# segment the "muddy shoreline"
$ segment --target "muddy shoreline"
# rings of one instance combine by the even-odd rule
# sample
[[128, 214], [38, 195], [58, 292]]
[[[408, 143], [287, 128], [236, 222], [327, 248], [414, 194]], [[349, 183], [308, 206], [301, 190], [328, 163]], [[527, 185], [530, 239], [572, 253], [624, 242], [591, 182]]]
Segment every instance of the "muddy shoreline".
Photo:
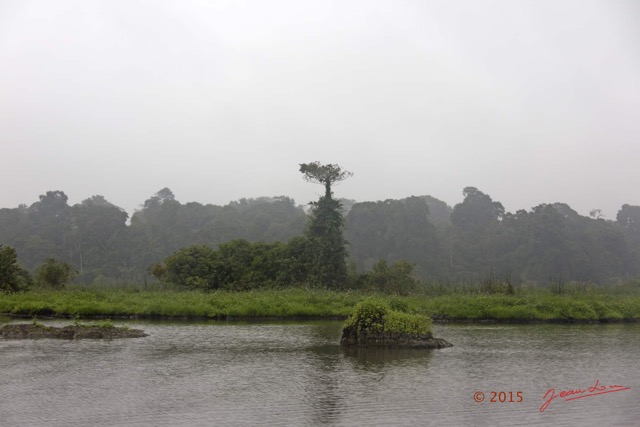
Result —
[[76, 339], [107, 339], [136, 338], [149, 336], [144, 332], [137, 329], [132, 329], [125, 327], [108, 327], [92, 325], [70, 325], [62, 327], [47, 326], [35, 323], [13, 323], [0, 327], [0, 338], [7, 339], [39, 339], [44, 338], [65, 339], [69, 340]]

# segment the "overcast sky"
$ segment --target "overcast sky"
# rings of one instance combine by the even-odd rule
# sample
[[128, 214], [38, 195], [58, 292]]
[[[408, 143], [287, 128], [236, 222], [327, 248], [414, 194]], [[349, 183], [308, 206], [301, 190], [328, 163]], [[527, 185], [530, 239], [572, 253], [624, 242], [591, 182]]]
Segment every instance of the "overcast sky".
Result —
[[245, 197], [288, 195], [302, 205], [321, 196], [323, 187], [304, 182], [298, 169], [301, 162], [338, 163], [355, 175], [334, 189], [336, 196], [365, 201], [429, 194], [452, 205], [462, 201], [462, 188], [474, 185], [513, 212], [543, 203], [565, 202], [583, 215], [598, 207], [611, 220], [623, 203], [640, 205], [640, 2], [635, 0], [511, 1], [288, 0], [204, 1], [27, 1], [1, 0], [0, 13], [0, 208], [32, 203], [48, 190], [64, 190], [71, 205], [98, 193], [131, 213], [161, 188], [170, 187], [179, 201], [224, 204]]

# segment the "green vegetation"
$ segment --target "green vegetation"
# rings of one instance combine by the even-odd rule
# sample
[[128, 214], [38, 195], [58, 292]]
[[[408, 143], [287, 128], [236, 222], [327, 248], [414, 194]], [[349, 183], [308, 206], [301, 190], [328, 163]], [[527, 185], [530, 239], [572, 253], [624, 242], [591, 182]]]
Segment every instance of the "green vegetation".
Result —
[[216, 251], [205, 245], [196, 245], [181, 249], [165, 259], [164, 263], [153, 266], [151, 271], [158, 279], [173, 285], [196, 290], [243, 290], [289, 286], [297, 280], [306, 279], [304, 261], [300, 255], [300, 249], [297, 243], [299, 239], [293, 238], [290, 244], [279, 242], [249, 242], [245, 240], [235, 240], [220, 244]]
[[[583, 217], [563, 203], [541, 204], [528, 211], [506, 212], [502, 204], [474, 187], [463, 188], [464, 200], [453, 207], [429, 196], [361, 203], [335, 199], [331, 187], [353, 175], [336, 164], [300, 163], [303, 179], [324, 186], [324, 193], [307, 211], [286, 196], [243, 200], [220, 206], [178, 202], [170, 189], [164, 188], [144, 202], [144, 206], [134, 213], [128, 226], [126, 212], [97, 195], [70, 207], [63, 191], [49, 191], [31, 205], [0, 211], [0, 312], [22, 315], [114, 316], [243, 317], [346, 316], [360, 298], [380, 293], [395, 311], [409, 311], [446, 319], [545, 320], [609, 320], [639, 318], [637, 304], [639, 284], [627, 281], [640, 274], [640, 206], [623, 205], [614, 221], [604, 219], [598, 209]], [[143, 284], [137, 293], [111, 286], [125, 279]], [[35, 287], [29, 271], [36, 277]], [[70, 283], [77, 274], [76, 286]]]
[[431, 332], [431, 319], [427, 316], [423, 314], [411, 314], [403, 311], [399, 311], [392, 309], [390, 303], [380, 298], [370, 297], [357, 304], [353, 312], [345, 322], [344, 328], [352, 331], [355, 335], [360, 337], [373, 334], [385, 335], [390, 334], [399, 334], [419, 337], [427, 334]]
[[16, 292], [27, 289], [32, 284], [32, 280], [28, 272], [19, 265], [17, 261], [17, 255], [15, 249], [8, 246], [0, 245], [0, 293], [5, 292]]
[[64, 262], [61, 262], [52, 258], [47, 258], [43, 264], [36, 269], [36, 282], [41, 286], [48, 286], [53, 288], [60, 289], [72, 281], [76, 274], [72, 266]]
[[371, 292], [386, 293], [401, 295], [407, 295], [414, 294], [419, 288], [419, 282], [414, 275], [414, 265], [402, 260], [394, 262], [393, 264], [389, 265], [386, 260], [379, 260], [373, 267], [371, 272], [362, 274], [357, 280], [361, 281], [360, 286], [366, 290]]
[[[109, 329], [111, 328], [115, 328], [115, 325], [112, 320], [108, 319], [100, 321], [99, 321], [89, 325], [90, 327], [94, 326], [96, 327]], [[126, 324], [123, 328], [127, 328]]]
[[[128, 317], [215, 318], [346, 318], [358, 303], [370, 295], [360, 292], [350, 292], [293, 288], [277, 290], [255, 290], [240, 292], [218, 290], [213, 292], [165, 290], [144, 291], [137, 288], [126, 289], [92, 288], [82, 289], [74, 288], [61, 290], [43, 289], [20, 293], [0, 294], [0, 314], [25, 317], [42, 316], [64, 316], [124, 318]], [[468, 289], [463, 293], [432, 295], [421, 294], [409, 296], [377, 295], [378, 300], [382, 301], [395, 311], [425, 315], [437, 320], [547, 321], [605, 321], [640, 320], [640, 284], [634, 282], [619, 287], [612, 291], [590, 288], [555, 295], [550, 290], [520, 289], [513, 294], [483, 294], [477, 289]]]
[[340, 202], [330, 197], [323, 196], [313, 206], [307, 229], [304, 235], [307, 242], [304, 262], [307, 272], [308, 282], [316, 286], [325, 286], [331, 289], [340, 289], [346, 283], [347, 275], [347, 259], [346, 242], [343, 236], [344, 222], [342, 215]]
[[305, 252], [301, 258], [302, 269], [306, 270], [307, 281], [314, 286], [322, 286], [331, 289], [342, 289], [347, 281], [347, 257], [346, 242], [343, 236], [345, 223], [342, 213], [342, 204], [333, 198], [331, 186], [354, 175], [335, 164], [322, 165], [317, 162], [306, 164], [300, 164], [300, 170], [306, 181], [322, 184], [325, 188], [325, 194], [316, 202], [312, 204], [312, 210], [304, 236], [307, 242]]
[[[74, 320], [73, 326], [81, 328], [99, 328], [110, 329], [116, 327], [113, 321], [110, 319], [101, 320], [96, 322], [88, 323], [82, 322], [78, 314]], [[124, 326], [121, 328], [128, 328], [128, 326]]]
[[[410, 197], [406, 199], [356, 203], [347, 214], [345, 236], [350, 244], [350, 258], [361, 271], [370, 270], [380, 260], [391, 262], [402, 260], [418, 266], [418, 273], [424, 278], [442, 277], [451, 274], [445, 254], [449, 252], [446, 243], [451, 236], [447, 234], [451, 227], [449, 217], [451, 208], [442, 202], [443, 207], [435, 203], [437, 199], [429, 199], [430, 205], [425, 197]], [[446, 219], [433, 216], [436, 211]]]
[[331, 186], [348, 178], [354, 175], [353, 173], [342, 169], [339, 165], [331, 164], [322, 165], [318, 162], [304, 163], [299, 165], [300, 167], [299, 171], [304, 175], [304, 179], [309, 182], [321, 184], [325, 187], [325, 198], [330, 199], [332, 196]]
[[0, 208], [0, 242], [15, 248], [20, 263], [31, 272], [49, 257], [68, 263], [78, 272], [77, 282], [87, 284], [108, 279], [142, 282], [148, 277], [148, 269], [179, 249], [194, 245], [207, 245], [214, 248], [219, 244], [236, 239], [267, 242], [286, 241], [303, 233], [307, 219], [307, 213], [290, 198], [283, 196], [236, 200], [222, 206], [194, 202], [183, 204], [177, 201], [169, 188], [163, 188], [146, 200], [141, 202], [142, 208], [132, 215], [128, 224], [128, 214], [99, 195], [94, 196], [74, 205], [69, 205], [67, 195], [62, 191], [47, 191], [36, 202], [11, 209]]
[[[48, 191], [32, 204], [0, 209], [0, 242], [15, 249], [17, 260], [26, 270], [33, 271], [49, 257], [67, 263], [78, 273], [76, 283], [87, 284], [127, 280], [141, 283], [155, 281], [151, 275], [162, 276], [163, 260], [184, 248], [206, 246], [215, 252], [221, 245], [234, 241], [270, 244], [277, 242], [287, 245], [294, 263], [288, 274], [292, 281], [277, 276], [276, 286], [308, 285], [340, 290], [358, 287], [349, 282], [354, 273], [369, 273], [381, 259], [390, 264], [403, 260], [413, 265], [416, 276], [427, 281], [448, 281], [456, 286], [467, 282], [478, 283], [488, 274], [509, 275], [513, 286], [534, 283], [542, 287], [551, 282], [579, 281], [611, 284], [640, 275], [640, 206], [624, 204], [614, 218], [604, 218], [595, 208], [588, 217], [581, 215], [563, 203], [540, 204], [527, 211], [507, 212], [501, 204], [475, 187], [466, 187], [462, 192], [464, 199], [453, 207], [428, 195], [373, 202], [358, 202], [334, 198], [331, 192], [333, 185], [351, 175], [338, 166], [311, 163], [299, 165], [305, 179], [323, 185], [323, 196], [307, 211], [286, 196], [237, 200], [223, 206], [179, 202], [170, 189], [164, 188], [147, 199], [128, 221], [127, 213], [98, 195], [71, 206], [63, 191]], [[273, 283], [243, 274], [241, 288], [272, 287]], [[344, 238], [348, 241], [348, 260], [353, 268], [345, 270], [342, 258], [345, 253]], [[197, 278], [184, 286], [200, 290], [204, 284]], [[9, 285], [0, 279], [4, 291], [16, 291], [16, 279]], [[29, 278], [24, 274], [18, 280], [23, 286]]]
[[239, 317], [247, 318], [276, 317], [280, 318], [293, 317], [346, 317], [362, 295], [358, 293], [344, 293], [321, 290], [311, 291], [296, 289], [237, 292], [221, 291], [210, 292], [192, 291], [151, 291], [91, 289], [76, 289], [72, 290], [38, 290], [17, 294], [0, 295], [0, 313], [16, 316], [48, 316], [53, 315], [89, 317], [109, 317], [113, 318], [134, 316], [149, 317], [200, 318], [216, 318]]
[[[301, 283], [317, 288], [348, 289], [357, 282], [357, 278], [351, 283], [348, 279], [346, 242], [343, 237], [344, 223], [340, 202], [332, 198], [331, 185], [353, 175], [334, 164], [322, 165], [316, 163], [300, 164], [300, 170], [308, 181], [320, 183], [325, 186], [325, 194], [318, 202], [313, 203], [306, 230], [303, 235], [291, 238], [288, 243], [280, 242], [250, 242], [241, 238], [218, 244], [216, 249], [206, 245], [194, 245], [180, 249], [149, 269], [157, 279], [173, 285], [195, 290], [245, 290], [263, 288], [285, 288]], [[409, 267], [408, 275], [413, 270]]]

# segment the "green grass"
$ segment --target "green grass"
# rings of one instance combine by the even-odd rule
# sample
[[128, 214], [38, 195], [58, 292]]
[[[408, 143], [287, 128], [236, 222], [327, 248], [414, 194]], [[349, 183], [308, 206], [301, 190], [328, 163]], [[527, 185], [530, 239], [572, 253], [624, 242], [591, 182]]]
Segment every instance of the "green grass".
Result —
[[452, 295], [437, 297], [424, 301], [418, 308], [437, 319], [483, 320], [488, 319], [496, 320], [587, 321], [595, 321], [633, 319], [640, 319], [640, 296], [620, 296], [603, 294], [557, 295], [541, 292], [533, 292], [522, 295]]
[[42, 290], [13, 294], [0, 294], [0, 313], [15, 316], [45, 316], [49, 315], [89, 317], [125, 317], [129, 316], [148, 317], [220, 318], [234, 317], [251, 318], [272, 317], [276, 318], [299, 317], [346, 317], [364, 294], [326, 291], [311, 291], [294, 289], [271, 291], [230, 292], [222, 291], [208, 293], [191, 291], [148, 291], [98, 290], [94, 289], [80, 290]]
[[[104, 317], [113, 318], [136, 317], [211, 318], [346, 318], [358, 302], [366, 298], [367, 294], [360, 292], [339, 292], [323, 290], [290, 289], [241, 292], [218, 291], [209, 293], [192, 291], [93, 288], [83, 289], [76, 288], [65, 290], [35, 290], [23, 293], [9, 294], [0, 294], [0, 314], [25, 317], [42, 316], [62, 316], [88, 318]], [[542, 289], [538, 290], [517, 290], [515, 295], [466, 293], [460, 293], [432, 296], [427, 295], [401, 296], [377, 295], [394, 309], [409, 313], [423, 314], [436, 319], [518, 321], [595, 321], [633, 319], [640, 320], [640, 295], [635, 293], [627, 294], [599, 290], [560, 295]]]

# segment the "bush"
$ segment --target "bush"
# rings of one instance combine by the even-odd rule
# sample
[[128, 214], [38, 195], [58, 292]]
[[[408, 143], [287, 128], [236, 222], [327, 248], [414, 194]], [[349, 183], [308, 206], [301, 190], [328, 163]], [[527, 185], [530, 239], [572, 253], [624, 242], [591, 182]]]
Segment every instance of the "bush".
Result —
[[214, 289], [218, 287], [218, 283], [216, 275], [217, 254], [213, 249], [205, 245], [195, 245], [181, 249], [165, 259], [164, 265], [157, 265], [152, 268], [152, 273], [160, 279], [165, 279], [169, 282], [180, 286], [184, 286], [193, 289]]
[[181, 249], [165, 259], [163, 264], [155, 264], [149, 270], [155, 277], [173, 284], [199, 290], [247, 290], [265, 287], [281, 287], [305, 281], [308, 275], [308, 267], [305, 263], [305, 242], [299, 239], [292, 239], [290, 243], [276, 242], [251, 242], [241, 239], [236, 239], [219, 245], [216, 250], [204, 245], [197, 245]]
[[39, 285], [49, 286], [53, 288], [60, 289], [73, 280], [77, 274], [77, 273], [72, 266], [64, 262], [59, 261], [53, 258], [47, 258], [43, 264], [36, 269], [36, 280]]
[[430, 333], [431, 320], [427, 315], [413, 314], [392, 310], [390, 306], [383, 300], [378, 298], [370, 297], [359, 303], [356, 307], [354, 311], [345, 323], [344, 328], [352, 331], [362, 337], [371, 334], [382, 334], [420, 336]]

